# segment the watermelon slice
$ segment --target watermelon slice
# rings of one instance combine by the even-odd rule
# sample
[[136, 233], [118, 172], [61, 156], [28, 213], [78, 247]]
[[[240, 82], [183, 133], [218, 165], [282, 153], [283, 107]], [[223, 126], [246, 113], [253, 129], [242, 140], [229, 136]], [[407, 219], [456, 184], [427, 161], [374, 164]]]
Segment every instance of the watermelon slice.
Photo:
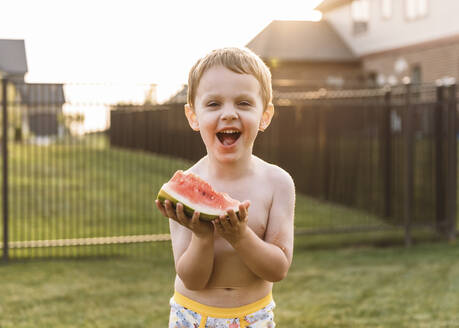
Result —
[[156, 198], [163, 204], [166, 199], [170, 200], [174, 207], [178, 202], [182, 203], [186, 214], [191, 217], [194, 211], [199, 211], [201, 220], [210, 221], [226, 214], [228, 210], [233, 209], [237, 214], [240, 202], [231, 198], [228, 194], [217, 192], [211, 187], [211, 185], [193, 173], [185, 173], [179, 169], [170, 180], [162, 186]]

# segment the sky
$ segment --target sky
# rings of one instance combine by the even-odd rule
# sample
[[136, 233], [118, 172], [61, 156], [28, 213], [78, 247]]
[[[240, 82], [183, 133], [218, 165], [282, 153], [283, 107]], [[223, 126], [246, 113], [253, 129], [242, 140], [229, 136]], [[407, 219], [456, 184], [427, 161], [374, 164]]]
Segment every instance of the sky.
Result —
[[58, 83], [91, 83], [95, 82], [136, 83], [157, 83], [157, 96], [159, 101], [165, 100], [186, 82], [189, 69], [197, 59], [212, 49], [227, 46], [244, 46], [273, 20], [320, 20], [320, 13], [311, 11], [322, 0], [230, 0], [223, 1], [217, 0], [69, 0], [0, 0], [1, 15], [0, 24], [0, 39], [25, 39], [28, 66], [27, 82]]

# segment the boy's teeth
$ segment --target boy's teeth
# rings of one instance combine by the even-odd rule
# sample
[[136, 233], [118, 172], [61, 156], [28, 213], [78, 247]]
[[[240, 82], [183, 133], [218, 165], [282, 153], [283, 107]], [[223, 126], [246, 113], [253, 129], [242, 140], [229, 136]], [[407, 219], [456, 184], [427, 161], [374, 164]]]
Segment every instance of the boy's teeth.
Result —
[[234, 143], [239, 138], [241, 134], [240, 131], [234, 130], [224, 130], [217, 133], [217, 136], [221, 143], [225, 145], [230, 145]]

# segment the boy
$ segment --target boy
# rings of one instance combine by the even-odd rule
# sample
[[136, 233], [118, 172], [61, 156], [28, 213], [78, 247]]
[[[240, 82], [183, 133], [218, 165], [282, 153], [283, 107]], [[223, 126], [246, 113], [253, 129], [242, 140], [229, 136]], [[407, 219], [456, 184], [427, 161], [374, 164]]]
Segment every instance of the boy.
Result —
[[232, 198], [243, 201], [236, 216], [233, 210], [211, 222], [199, 221], [199, 213], [195, 212], [191, 218], [186, 216], [180, 203], [174, 209], [168, 200], [162, 205], [156, 200], [156, 205], [164, 216], [170, 218], [170, 228], [176, 272], [175, 293], [171, 300], [169, 327], [230, 327], [275, 327], [273, 316], [274, 302], [271, 294], [273, 283], [285, 277], [291, 264], [293, 249], [293, 224], [295, 195], [294, 184], [289, 174], [277, 166], [269, 164], [252, 154], [253, 145], [258, 132], [268, 128], [274, 113], [272, 102], [271, 73], [262, 60], [248, 49], [224, 48], [212, 52], [199, 60], [190, 71], [188, 85], [188, 102], [185, 106], [185, 114], [192, 129], [200, 132], [208, 154], [188, 169], [210, 183], [216, 191], [227, 192]]

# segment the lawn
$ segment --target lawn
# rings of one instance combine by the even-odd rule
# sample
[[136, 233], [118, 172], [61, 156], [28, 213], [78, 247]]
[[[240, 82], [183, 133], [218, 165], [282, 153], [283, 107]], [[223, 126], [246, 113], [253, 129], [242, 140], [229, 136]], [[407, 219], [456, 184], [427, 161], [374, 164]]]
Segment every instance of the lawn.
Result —
[[[277, 305], [275, 313], [278, 326], [292, 328], [321, 327], [459, 327], [459, 245], [435, 241], [428, 236], [424, 236], [423, 242], [405, 249], [401, 236], [377, 233], [351, 236], [296, 236], [293, 265], [286, 279], [275, 285], [274, 294]], [[173, 271], [169, 241], [151, 247], [151, 257], [112, 256], [30, 260], [25, 261], [15, 260], [7, 265], [0, 265], [2, 284], [0, 308], [0, 328], [59, 327], [166, 327], [168, 318], [168, 301], [172, 293]]]
[[160, 216], [157, 212], [152, 210], [154, 194], [175, 170], [188, 167], [189, 163], [175, 159], [141, 152], [123, 150], [109, 147], [103, 138], [86, 138], [79, 142], [54, 144], [46, 146], [11, 144], [10, 149], [9, 179], [10, 191], [10, 241], [131, 235], [157, 233], [164, 233], [169, 230], [166, 222], [158, 220]]
[[[459, 245], [441, 242], [428, 232], [416, 232], [415, 243], [412, 248], [404, 248], [402, 231], [381, 231], [369, 233], [313, 236], [298, 234], [295, 239], [294, 262], [287, 278], [275, 285], [276, 319], [279, 327], [459, 327]], [[188, 167], [190, 163], [147, 153], [108, 148], [103, 139], [87, 144], [58, 144], [46, 147], [27, 145], [11, 146], [11, 240], [83, 237], [167, 232], [167, 222], [153, 210], [152, 195], [175, 170]], [[0, 327], [167, 327], [168, 301], [172, 293], [174, 273], [169, 241], [154, 243], [25, 249], [11, 249], [11, 262], [0, 264], [1, 287], [0, 302]], [[295, 224], [297, 232], [357, 226], [386, 227], [379, 219], [366, 213], [322, 202], [297, 194]]]
[[[167, 181], [176, 170], [189, 168], [191, 162], [140, 151], [134, 151], [111, 147], [103, 136], [92, 136], [77, 140], [73, 139], [45, 146], [12, 143], [10, 147], [9, 176], [9, 241], [19, 241], [67, 239], [158, 234], [168, 233], [168, 224], [154, 208], [153, 199], [162, 184]], [[298, 193], [297, 198], [296, 227], [298, 231], [337, 229], [355, 226], [385, 227], [385, 222], [365, 212], [322, 202]], [[43, 251], [10, 249], [11, 257], [37, 257]], [[83, 252], [79, 249], [58, 248], [45, 250], [45, 253], [69, 255]], [[103, 249], [108, 247], [98, 247], [98, 253], [103, 253]], [[4, 234], [0, 234], [1, 241]], [[109, 254], [114, 253], [109, 249]]]

